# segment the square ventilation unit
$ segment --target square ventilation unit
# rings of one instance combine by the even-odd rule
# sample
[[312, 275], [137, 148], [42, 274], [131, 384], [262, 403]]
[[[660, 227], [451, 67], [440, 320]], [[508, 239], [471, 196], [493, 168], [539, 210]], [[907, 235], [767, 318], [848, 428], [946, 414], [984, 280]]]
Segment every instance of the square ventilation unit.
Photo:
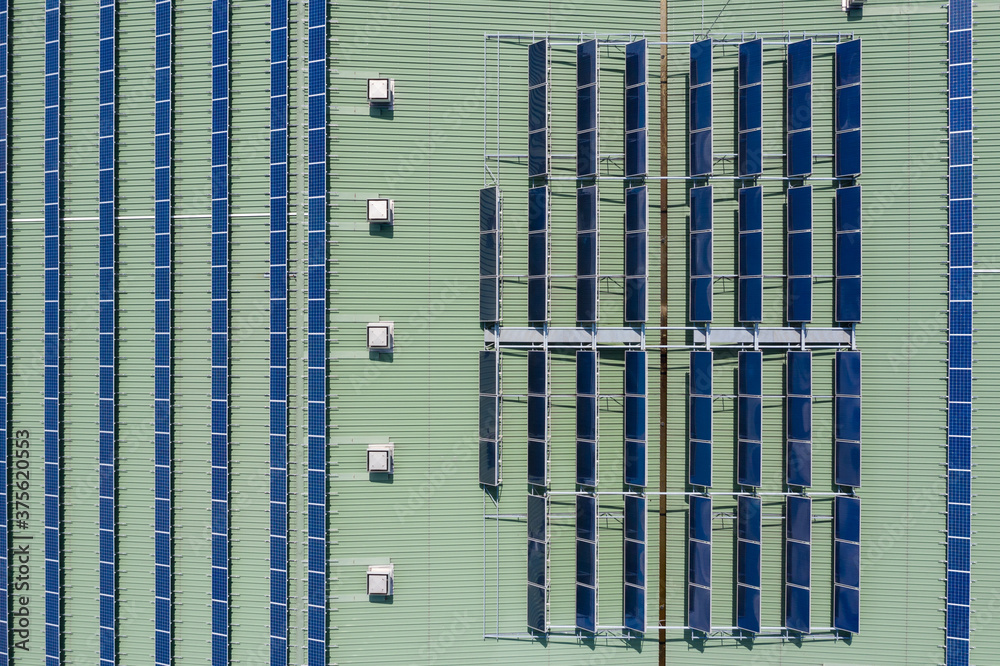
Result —
[[367, 199], [367, 219], [370, 223], [381, 224], [393, 224], [394, 203], [393, 200], [387, 199]]
[[368, 100], [374, 104], [388, 104], [393, 101], [394, 91], [394, 80], [386, 78], [375, 78], [373, 79], [368, 79]]
[[861, 9], [865, 4], [867, 0], [842, 0], [842, 7], [843, 11], [847, 12], [854, 9]]
[[374, 444], [367, 447], [367, 471], [370, 473], [384, 473], [391, 474], [393, 471], [393, 466], [394, 444]]
[[394, 566], [391, 564], [387, 565], [377, 565], [369, 566], [367, 570], [367, 593], [371, 596], [391, 596], [393, 593], [393, 580]]
[[391, 352], [393, 348], [393, 322], [376, 322], [367, 324], [367, 346], [370, 351], [381, 352]]

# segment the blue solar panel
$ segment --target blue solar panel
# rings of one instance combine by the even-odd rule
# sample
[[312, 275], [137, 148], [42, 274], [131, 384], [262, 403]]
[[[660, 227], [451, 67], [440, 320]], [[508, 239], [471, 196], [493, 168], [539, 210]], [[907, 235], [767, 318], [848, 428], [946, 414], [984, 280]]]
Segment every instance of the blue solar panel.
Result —
[[762, 173], [762, 134], [761, 130], [755, 130], [740, 134], [738, 144], [738, 175], [743, 176], [758, 175]]
[[576, 498], [576, 522], [577, 538], [596, 542], [597, 538], [597, 498], [592, 495], [578, 495]]
[[710, 487], [712, 484], [712, 446], [711, 442], [696, 441], [691, 441], [689, 453], [689, 483], [696, 486]]
[[646, 499], [635, 495], [626, 495], [624, 507], [624, 535], [626, 539], [643, 542], [646, 541]]
[[544, 87], [530, 89], [528, 99], [528, 126], [529, 132], [533, 132], [545, 129], [547, 120], [547, 89]]
[[760, 631], [760, 600], [761, 592], [759, 588], [740, 585], [737, 588], [737, 627], [747, 631], [756, 633]]
[[576, 579], [577, 583], [591, 586], [596, 586], [597, 578], [597, 544], [579, 539], [576, 540]]
[[538, 585], [544, 586], [546, 579], [545, 544], [541, 542], [528, 540], [527, 560], [528, 582]]
[[971, 30], [964, 30], [960, 31], [952, 31], [949, 35], [949, 65], [972, 63], [972, 34]]
[[836, 84], [839, 87], [861, 83], [861, 39], [856, 39], [840, 43], [836, 46], [835, 56]]
[[739, 86], [747, 86], [761, 83], [763, 63], [762, 56], [762, 40], [759, 39], [741, 43], [738, 48], [738, 80]]
[[598, 62], [598, 45], [597, 40], [588, 40], [577, 45], [577, 88], [597, 83], [599, 67]]
[[625, 126], [627, 131], [642, 129], [648, 126], [648, 116], [647, 86], [641, 85], [626, 89], [625, 94]]
[[546, 600], [547, 592], [546, 588], [529, 584], [527, 587], [527, 623], [528, 629], [544, 633], [547, 629], [547, 617]]
[[948, 4], [949, 12], [949, 31], [966, 30], [971, 30], [972, 26], [972, 4], [971, 0], [953, 0]]
[[837, 89], [835, 95], [836, 116], [835, 127], [838, 132], [861, 129], [861, 89], [860, 85], [855, 85]]
[[854, 351], [843, 351], [837, 353], [835, 359], [835, 390], [838, 395], [861, 396], [861, 353]]
[[860, 587], [860, 544], [835, 539], [834, 548], [834, 583], [856, 587]]
[[692, 232], [699, 231], [711, 231], [713, 227], [713, 190], [712, 186], [705, 186], [701, 187], [695, 187], [690, 189], [690, 226]]
[[689, 526], [690, 534], [690, 538], [701, 541], [711, 542], [712, 514], [712, 501], [710, 497], [706, 496], [691, 496], [689, 500], [689, 507], [690, 521]]
[[860, 627], [859, 609], [860, 605], [860, 590], [838, 585], [834, 586], [834, 621], [833, 625], [836, 629], [853, 633], [859, 633]]
[[625, 45], [625, 85], [628, 87], [641, 84], [647, 82], [647, 56], [648, 46], [646, 40], [636, 40]]
[[690, 85], [692, 87], [712, 82], [712, 40], [704, 40], [691, 44], [689, 53], [690, 55]]
[[597, 603], [597, 592], [595, 588], [580, 584], [576, 585], [576, 625], [579, 629], [590, 632], [595, 632], [597, 627], [596, 623]]
[[692, 540], [689, 543], [689, 583], [704, 587], [711, 587], [711, 544]]
[[785, 553], [785, 575], [787, 584], [802, 587], [809, 587], [811, 582], [811, 543], [788, 540], [786, 544]]
[[738, 127], [741, 132], [749, 130], [760, 129], [762, 125], [762, 90], [761, 86], [757, 85], [741, 89], [738, 96]]
[[548, 76], [548, 60], [547, 43], [544, 39], [533, 43], [528, 48], [528, 85], [531, 87], [546, 84]]
[[835, 500], [834, 538], [849, 541], [856, 543], [860, 542], [860, 526], [861, 502], [858, 498], [838, 496]]
[[760, 542], [762, 529], [762, 510], [761, 499], [757, 497], [745, 496], [738, 496], [737, 527], [737, 531], [738, 539]]
[[711, 590], [693, 585], [688, 585], [688, 624], [692, 629], [708, 633], [711, 629]]
[[712, 86], [709, 85], [691, 89], [690, 96], [690, 104], [689, 123], [691, 131], [710, 129], [712, 126], [712, 117], [713, 113], [712, 104]]
[[811, 83], [813, 70], [812, 55], [812, 39], [791, 43], [787, 46], [787, 86], [792, 87]]
[[809, 589], [788, 585], [785, 589], [785, 625], [790, 629], [809, 634], [811, 627], [810, 598], [811, 594]]
[[690, 138], [689, 172], [691, 176], [711, 176], [713, 169], [713, 137], [712, 130], [705, 130], [691, 133]]
[[528, 495], [527, 500], [527, 517], [528, 537], [536, 541], [547, 541], [546, 533], [547, 507], [547, 499], [538, 495]]
[[543, 321], [547, 319], [548, 311], [548, 287], [547, 280], [548, 250], [548, 189], [544, 187], [530, 188], [528, 202], [529, 207], [528, 216], [529, 224], [528, 247], [528, 273], [533, 279], [529, 279], [529, 294], [528, 315], [529, 321]]
[[835, 145], [835, 177], [847, 177], [861, 175], [861, 130], [853, 130], [836, 134]]
[[968, 605], [970, 602], [970, 574], [967, 572], [949, 571], [947, 578], [947, 597], [950, 602], [955, 604]]

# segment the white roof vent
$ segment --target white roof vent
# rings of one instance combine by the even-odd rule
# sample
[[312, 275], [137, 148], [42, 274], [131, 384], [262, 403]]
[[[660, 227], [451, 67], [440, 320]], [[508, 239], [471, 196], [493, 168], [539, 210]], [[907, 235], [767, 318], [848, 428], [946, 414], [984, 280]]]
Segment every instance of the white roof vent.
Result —
[[380, 473], [391, 474], [393, 471], [393, 466], [394, 444], [374, 444], [367, 447], [367, 471], [370, 473]]
[[367, 592], [369, 596], [391, 596], [393, 593], [393, 583], [394, 565], [390, 564], [386, 565], [377, 565], [369, 566], [367, 570]]
[[392, 224], [394, 213], [394, 201], [390, 199], [376, 199], [367, 199], [367, 219], [370, 223], [377, 224]]
[[367, 346], [370, 351], [387, 353], [392, 352], [393, 348], [394, 329], [393, 322], [376, 322], [367, 324]]
[[394, 80], [386, 78], [372, 78], [368, 80], [368, 100], [373, 104], [392, 104], [394, 96]]

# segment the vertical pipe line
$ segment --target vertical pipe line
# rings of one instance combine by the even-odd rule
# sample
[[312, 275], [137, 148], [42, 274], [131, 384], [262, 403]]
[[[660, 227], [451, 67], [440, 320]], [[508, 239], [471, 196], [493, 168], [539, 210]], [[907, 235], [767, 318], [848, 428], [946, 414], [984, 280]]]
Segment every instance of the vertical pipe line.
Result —
[[212, 482], [212, 639], [211, 656], [212, 666], [228, 666], [230, 658], [230, 450], [229, 432], [230, 422], [230, 295], [229, 291], [230, 169], [230, 15], [229, 0], [212, 0], [212, 172], [211, 176], [212, 194], [212, 352], [212, 458], [211, 462]]
[[271, 563], [271, 610], [270, 661], [272, 666], [285, 666], [288, 662], [288, 432], [288, 220], [288, 22], [289, 0], [271, 0], [271, 74], [270, 267], [270, 391]]
[[61, 465], [62, 443], [62, 247], [62, 203], [61, 199], [62, 153], [61, 129], [62, 119], [61, 89], [62, 31], [62, 0], [45, 0], [45, 37], [44, 148], [43, 152], [44, 186], [45, 285], [44, 290], [44, 432], [45, 438], [44, 461], [45, 499], [45, 652], [47, 666], [58, 666], [62, 661], [63, 644], [62, 627], [62, 473]]
[[99, 442], [99, 624], [100, 666], [113, 666], [117, 661], [117, 589], [118, 579], [117, 544], [117, 282], [117, 169], [117, 81], [116, 44], [117, 0], [100, 0], [99, 13], [99, 255]]
[[308, 666], [326, 666], [327, 652], [327, 470], [327, 274], [327, 4], [327, 0], [316, 0], [309, 4], [308, 140], [309, 178], [308, 287], [308, 517]]
[[154, 190], [154, 479], [154, 612], [154, 662], [156, 666], [170, 666], [172, 662], [173, 615], [172, 544], [173, 514], [172, 510], [173, 456], [172, 427], [172, 213], [172, 82], [173, 0], [157, 0], [155, 9]]

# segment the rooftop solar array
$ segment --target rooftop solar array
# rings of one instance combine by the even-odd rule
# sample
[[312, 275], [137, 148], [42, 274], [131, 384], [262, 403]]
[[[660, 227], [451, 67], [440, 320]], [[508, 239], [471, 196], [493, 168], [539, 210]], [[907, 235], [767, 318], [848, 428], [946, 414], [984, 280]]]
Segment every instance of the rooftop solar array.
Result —
[[786, 501], [785, 510], [785, 526], [784, 611], [785, 625], [790, 629], [805, 633], [811, 632], [811, 584], [812, 500], [804, 496], [789, 496]]
[[763, 41], [759, 39], [741, 43], [738, 48], [738, 131], [737, 176], [753, 176], [762, 174], [763, 147], [762, 140], [763, 98]]
[[648, 114], [647, 110], [648, 84], [647, 66], [648, 60], [648, 44], [646, 40], [638, 40], [627, 44], [625, 48], [625, 175], [626, 179], [644, 177], [648, 171]]
[[690, 299], [689, 318], [694, 323], [706, 323], [712, 320], [714, 278], [713, 273], [713, 189], [711, 185], [690, 188], [690, 259], [689, 263], [690, 283]]
[[861, 500], [854, 497], [835, 497], [834, 529], [834, 621], [833, 625], [836, 629], [853, 633], [860, 633], [860, 524]]
[[754, 323], [763, 321], [763, 194], [760, 186], [739, 189], [738, 197], [739, 225], [739, 247], [738, 320], [743, 323]]
[[541, 40], [530, 45], [528, 51], [528, 103], [529, 107], [528, 140], [528, 177], [546, 177], [549, 171], [549, 151], [548, 147], [549, 135], [549, 57], [547, 40]]
[[973, 36], [973, 12], [971, 0], [951, 0], [948, 5], [949, 53], [949, 181], [948, 185], [949, 247], [949, 301], [948, 354], [949, 380], [948, 403], [948, 485], [946, 659], [948, 666], [968, 666], [970, 659], [971, 509], [971, 447], [973, 295]]
[[599, 253], [598, 216], [598, 191], [596, 185], [577, 189], [577, 308], [576, 320], [582, 323], [595, 323], [598, 319], [598, 286], [599, 274], [598, 257]]
[[499, 354], [495, 351], [480, 351], [479, 359], [479, 482], [486, 486], [496, 486], [500, 484], [499, 415], [500, 406], [499, 391]]
[[528, 321], [536, 323], [547, 321], [549, 316], [548, 270], [549, 218], [549, 191], [547, 185], [528, 189]]
[[626, 630], [639, 633], [645, 632], [646, 628], [647, 566], [647, 501], [645, 497], [627, 494], [624, 499], [624, 594], [623, 625]]
[[786, 165], [787, 176], [791, 178], [803, 178], [812, 173], [813, 150], [812, 143], [813, 111], [812, 107], [813, 55], [813, 43], [811, 39], [788, 44], [787, 52], [786, 128], [787, 132], [786, 147], [787, 152]]
[[212, 529], [211, 608], [211, 660], [213, 666], [227, 666], [230, 658], [229, 616], [230, 612], [229, 581], [230, 533], [229, 481], [230, 451], [229, 431], [230, 425], [230, 343], [229, 338], [230, 316], [230, 255], [229, 238], [230, 216], [230, 67], [229, 0], [212, 0], [212, 175], [212, 251], [211, 258], [212, 280], [212, 415], [211, 419]]
[[835, 370], [835, 483], [844, 486], [857, 487], [861, 485], [861, 353], [856, 351], [841, 351], [836, 353]]
[[861, 174], [861, 71], [861, 39], [838, 43], [835, 52], [835, 140], [834, 175], [838, 177], [855, 177]]
[[737, 408], [738, 416], [737, 483], [744, 486], [760, 487], [762, 470], [762, 351], [740, 351], [738, 357], [738, 401]]
[[[549, 482], [548, 473], [548, 436], [549, 426], [548, 381], [548, 354], [543, 350], [529, 350], [527, 354], [528, 401], [527, 408], [528, 423], [527, 436], [527, 482], [537, 486], [547, 486]], [[483, 371], [488, 372], [491, 368]]]
[[712, 498], [707, 496], [690, 496], [689, 501], [688, 546], [688, 575], [687, 606], [688, 624], [692, 629], [706, 633], [711, 631], [712, 547]]
[[308, 468], [308, 556], [307, 561], [308, 583], [307, 666], [326, 666], [328, 654], [327, 565], [329, 554], [327, 535], [328, 460], [327, 417], [327, 232], [328, 204], [327, 130], [328, 126], [328, 7], [325, 1], [309, 3], [308, 140], [309, 162], [308, 237], [309, 273], [308, 314]]
[[499, 321], [499, 241], [500, 191], [496, 186], [480, 189], [479, 211], [480, 221], [480, 294], [479, 309], [481, 322], [492, 323]]
[[690, 107], [689, 120], [689, 175], [694, 176], [711, 176], [713, 169], [712, 78], [713, 70], [713, 44], [711, 39], [693, 43], [690, 47], [689, 103]]
[[625, 417], [624, 483], [633, 486], [646, 486], [647, 479], [647, 351], [625, 350], [625, 370], [624, 374], [625, 392], [624, 405]]
[[527, 594], [527, 626], [529, 630], [543, 633], [548, 630], [548, 529], [549, 507], [547, 497], [530, 493], [527, 498], [527, 526], [528, 546], [527, 567], [528, 571]]
[[598, 515], [597, 497], [593, 495], [577, 495], [576, 500], [576, 628], [592, 633], [597, 631], [598, 539], [597, 521]]
[[691, 485], [709, 488], [712, 484], [712, 460], [713, 370], [713, 351], [697, 350], [690, 353], [689, 394], [689, 430], [688, 481]]
[[271, 93], [270, 138], [271, 146], [270, 199], [270, 389], [270, 472], [271, 479], [270, 524], [270, 659], [273, 666], [286, 666], [288, 662], [289, 587], [288, 566], [288, 414], [288, 346], [288, 152], [289, 148], [288, 125], [289, 108], [288, 99], [288, 18], [289, 0], [271, 0]]
[[861, 185], [837, 188], [835, 210], [836, 250], [835, 272], [836, 280], [835, 307], [835, 319], [841, 323], [861, 322], [862, 248], [861, 229], [862, 217], [861, 208], [862, 198]]
[[787, 192], [787, 238], [786, 242], [787, 298], [787, 306], [786, 317], [789, 323], [804, 323], [812, 320], [813, 283], [813, 191], [811, 185], [802, 187], [788, 187]]
[[44, 317], [44, 369], [43, 392], [44, 453], [45, 629], [45, 660], [61, 664], [63, 639], [62, 610], [62, 472], [62, 302], [62, 202], [61, 198], [62, 160], [62, 38], [62, 0], [47, 0], [45, 8], [45, 32], [44, 153], [43, 157], [44, 183]]
[[787, 351], [786, 358], [786, 483], [791, 486], [808, 487], [812, 485], [812, 354], [809, 350]]
[[583, 178], [597, 176], [599, 169], [599, 52], [597, 39], [580, 43], [577, 48], [577, 176]]
[[624, 318], [627, 323], [643, 323], [647, 320], [648, 264], [648, 193], [646, 185], [625, 189], [625, 291]]
[[576, 391], [576, 438], [577, 442], [576, 457], [576, 484], [593, 488], [598, 482], [598, 355], [596, 351], [581, 350], [576, 353], [577, 368]]
[[[98, 165], [99, 227], [99, 390], [98, 397], [99, 419], [99, 521], [98, 525], [100, 666], [112, 666], [117, 662], [118, 566], [116, 554], [117, 524], [117, 417], [118, 413], [117, 320], [117, 161], [118, 141], [116, 99], [117, 87], [116, 0], [100, 0], [99, 15], [99, 161]], [[163, 469], [156, 469], [156, 474], [170, 473]], [[168, 398], [162, 392], [153, 398]], [[157, 241], [170, 240], [159, 235]]]
[[154, 473], [157, 479], [154, 490], [154, 556], [155, 586], [154, 663], [158, 666], [171, 666], [173, 650], [172, 530], [173, 526], [172, 488], [173, 484], [172, 408], [173, 369], [171, 352], [173, 335], [172, 320], [173, 293], [172, 230], [173, 201], [172, 192], [172, 139], [173, 135], [172, 82], [173, 0], [157, 0], [155, 7], [156, 17], [155, 53], [154, 170], [154, 274]]
[[737, 547], [736, 626], [740, 629], [754, 633], [759, 633], [761, 629], [761, 566], [762, 532], [762, 502], [759, 497], [739, 496], [737, 500]]

